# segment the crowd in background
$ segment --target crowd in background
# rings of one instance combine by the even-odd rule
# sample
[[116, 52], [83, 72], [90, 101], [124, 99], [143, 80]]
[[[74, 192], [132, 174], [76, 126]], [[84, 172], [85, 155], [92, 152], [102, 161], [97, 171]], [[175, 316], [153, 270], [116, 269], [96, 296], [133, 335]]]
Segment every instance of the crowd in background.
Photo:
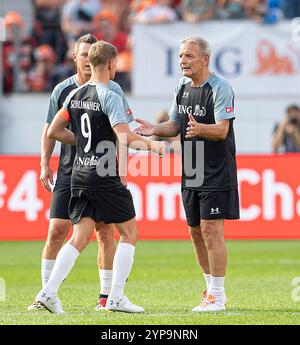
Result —
[[[300, 16], [300, 1], [295, 0], [155, 0], [33, 0], [34, 22], [29, 36], [24, 36], [24, 21], [21, 14], [17, 12], [10, 12], [5, 15], [6, 35], [6, 40], [3, 44], [3, 63], [4, 78], [3, 89], [6, 93], [14, 91], [23, 92], [50, 92], [56, 84], [75, 72], [72, 57], [74, 42], [79, 36], [89, 32], [97, 37], [113, 44], [118, 48], [119, 54], [117, 73], [115, 80], [127, 91], [131, 89], [130, 76], [132, 66], [131, 59], [131, 42], [130, 37], [132, 25], [136, 23], [147, 25], [172, 22], [180, 20], [192, 23], [197, 23], [212, 19], [219, 20], [250, 19], [259, 23], [274, 24], [284, 18], [289, 19]], [[19, 67], [14, 73], [16, 61]], [[16, 48], [19, 53], [16, 60]], [[14, 42], [18, 40], [18, 47]], [[13, 84], [17, 79], [17, 85]]]

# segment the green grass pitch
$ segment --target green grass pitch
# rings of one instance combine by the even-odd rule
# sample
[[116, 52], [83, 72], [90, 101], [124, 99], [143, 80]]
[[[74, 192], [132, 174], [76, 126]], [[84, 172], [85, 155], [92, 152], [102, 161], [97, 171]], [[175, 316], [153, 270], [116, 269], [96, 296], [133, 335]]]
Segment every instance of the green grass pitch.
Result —
[[145, 308], [145, 313], [140, 315], [95, 311], [94, 307], [97, 300], [99, 286], [98, 271], [96, 265], [97, 246], [95, 242], [91, 243], [78, 260], [67, 280], [63, 283], [59, 292], [66, 315], [53, 315], [46, 311], [28, 312], [26, 308], [33, 300], [40, 288], [40, 256], [43, 246], [43, 242], [0, 242], [0, 276], [6, 281], [6, 301], [0, 301], [0, 324], [56, 324], [63, 325], [72, 324], [76, 325], [83, 324], [111, 325], [124, 324], [152, 325], [159, 324], [168, 325], [254, 324], [300, 324], [300, 302], [292, 300], [292, 290], [296, 287], [292, 285], [293, 278], [300, 276], [300, 241], [227, 241], [228, 255], [228, 267], [226, 280], [227, 302], [227, 311], [209, 314], [192, 314], [191, 309], [198, 304], [200, 293], [204, 287], [204, 281], [195, 260], [191, 243], [187, 241], [140, 241], [137, 245], [134, 267], [126, 288], [126, 293], [132, 301], [139, 304]]

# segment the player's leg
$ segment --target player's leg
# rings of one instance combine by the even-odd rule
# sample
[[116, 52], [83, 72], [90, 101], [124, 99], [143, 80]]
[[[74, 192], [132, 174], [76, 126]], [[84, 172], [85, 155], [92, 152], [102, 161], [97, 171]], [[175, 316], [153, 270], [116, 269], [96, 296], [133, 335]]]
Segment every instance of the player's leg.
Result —
[[198, 312], [209, 311], [220, 311], [225, 310], [226, 300], [224, 284], [227, 261], [227, 256], [224, 235], [224, 219], [219, 219], [217, 220], [201, 220], [201, 225], [202, 235], [207, 249], [211, 276], [211, 282], [208, 296], [206, 301], [198, 306], [192, 310]]
[[72, 226], [72, 223], [69, 218], [68, 211], [68, 207], [71, 196], [70, 184], [65, 185], [61, 186], [60, 185], [56, 186], [52, 195], [50, 209], [50, 218], [48, 230], [48, 234], [47, 238], [42, 254], [42, 262], [41, 269], [42, 283], [44, 287], [47, 282], [50, 276], [52, 270], [54, 266], [56, 257], [64, 242]]
[[[69, 218], [68, 211], [68, 206], [71, 194], [69, 185], [61, 187], [57, 187], [54, 191], [51, 199], [50, 214], [50, 219], [49, 223], [47, 239], [43, 249], [41, 263], [41, 272], [42, 286], [44, 287], [47, 283], [51, 274], [53, 268], [55, 264], [56, 257], [64, 242], [72, 226], [72, 223]], [[28, 308], [29, 311], [32, 311], [44, 309], [42, 305], [34, 301]]]
[[58, 289], [63, 281], [70, 272], [74, 265], [76, 260], [79, 255], [89, 243], [95, 225], [95, 221], [88, 217], [83, 217], [74, 227], [73, 233], [71, 239], [62, 247], [57, 256], [56, 261], [48, 282], [44, 288], [39, 293], [36, 298], [36, 300], [43, 304], [50, 312], [57, 313], [59, 314], [64, 312], [57, 296]]
[[135, 246], [138, 236], [138, 231], [135, 217], [128, 221], [121, 223], [116, 224], [117, 229], [120, 235], [120, 239], [115, 255], [113, 265], [113, 275], [112, 288], [110, 296], [115, 297], [124, 295], [124, 289], [132, 267], [134, 260]]
[[47, 238], [42, 254], [42, 267], [41, 271], [42, 281], [42, 286], [45, 286], [47, 283], [51, 273], [54, 266], [57, 255], [63, 244], [72, 226], [71, 220], [61, 219], [50, 219], [48, 233]]
[[211, 274], [212, 278], [215, 277], [224, 277], [226, 269], [227, 261], [227, 255], [224, 237], [224, 219], [219, 219], [217, 220], [201, 220], [201, 225], [202, 235], [207, 249], [210, 269]]
[[206, 298], [210, 288], [211, 279], [211, 275], [208, 256], [208, 252], [203, 238], [201, 230], [201, 226], [189, 226], [189, 229], [190, 235], [194, 249], [195, 255], [199, 265], [202, 270], [203, 274], [206, 284], [206, 288], [202, 293], [202, 299]]
[[98, 302], [96, 306], [96, 310], [106, 309], [107, 298], [111, 290], [112, 285], [113, 267], [113, 261], [116, 249], [114, 237], [114, 224], [107, 224], [103, 223], [96, 223], [96, 236], [98, 244], [98, 249], [97, 262], [99, 271], [100, 287], [100, 291], [99, 298]]
[[137, 313], [144, 312], [143, 308], [133, 304], [129, 300], [124, 294], [124, 288], [129, 276], [134, 261], [135, 245], [137, 240], [138, 234], [136, 219], [134, 218], [122, 223], [116, 223], [116, 226], [120, 235], [120, 240], [115, 255], [113, 265], [113, 275], [112, 288], [107, 301], [107, 309], [115, 311], [119, 311]]
[[197, 191], [182, 189], [182, 198], [187, 220], [189, 227], [190, 236], [192, 241], [196, 258], [198, 262], [203, 273], [204, 278], [206, 283], [206, 289], [202, 292], [201, 297], [201, 301], [205, 300], [210, 286], [210, 270], [209, 266], [208, 255], [204, 240], [202, 236], [200, 222], [201, 222], [200, 215], [199, 194]]
[[194, 311], [214, 311], [225, 310], [226, 300], [224, 282], [227, 263], [227, 255], [224, 236], [224, 218], [230, 218], [236, 214], [236, 205], [238, 214], [238, 208], [237, 193], [230, 191], [222, 191], [220, 192], [202, 192], [200, 196], [201, 231], [207, 249], [211, 278], [210, 294], [207, 299], [207, 303], [198, 307], [194, 308]]
[[120, 186], [119, 188], [105, 192], [94, 194], [93, 199], [98, 214], [102, 216], [98, 218], [102, 220], [107, 224], [114, 223], [120, 235], [120, 240], [116, 250], [113, 262], [113, 273], [112, 288], [107, 300], [107, 309], [116, 311], [133, 312], [142, 312], [143, 308], [137, 306], [131, 303], [125, 295], [124, 297], [124, 288], [130, 273], [134, 260], [135, 246], [138, 235], [133, 199], [130, 191], [123, 186]]

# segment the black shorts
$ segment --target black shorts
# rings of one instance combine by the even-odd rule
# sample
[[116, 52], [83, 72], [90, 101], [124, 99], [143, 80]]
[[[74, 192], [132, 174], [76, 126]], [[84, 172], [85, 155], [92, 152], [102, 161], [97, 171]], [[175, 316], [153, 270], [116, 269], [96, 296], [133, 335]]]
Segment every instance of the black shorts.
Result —
[[226, 191], [198, 191], [194, 190], [182, 189], [182, 198], [187, 220], [188, 225], [194, 227], [200, 225], [201, 219], [205, 220], [224, 219], [239, 219], [239, 198], [237, 189]]
[[78, 223], [82, 217], [90, 217], [96, 222], [102, 221], [107, 224], [112, 223], [123, 223], [135, 217], [135, 211], [132, 196], [129, 190], [124, 187], [115, 190], [103, 191], [92, 191], [76, 189], [72, 189], [72, 194], [69, 206], [69, 214], [70, 218], [74, 224]]
[[50, 209], [50, 219], [56, 218], [61, 219], [69, 219], [68, 209], [71, 196], [71, 189], [70, 185], [56, 185], [52, 194]]

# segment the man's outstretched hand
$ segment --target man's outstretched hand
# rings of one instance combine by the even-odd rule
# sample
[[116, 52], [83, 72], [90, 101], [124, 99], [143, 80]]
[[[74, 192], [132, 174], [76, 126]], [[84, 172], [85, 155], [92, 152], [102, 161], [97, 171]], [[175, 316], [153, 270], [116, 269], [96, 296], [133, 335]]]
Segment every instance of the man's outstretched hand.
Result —
[[134, 120], [141, 125], [134, 130], [135, 133], [140, 135], [143, 136], [150, 136], [154, 135], [154, 129], [155, 127], [151, 123], [141, 119], [137, 118]]

